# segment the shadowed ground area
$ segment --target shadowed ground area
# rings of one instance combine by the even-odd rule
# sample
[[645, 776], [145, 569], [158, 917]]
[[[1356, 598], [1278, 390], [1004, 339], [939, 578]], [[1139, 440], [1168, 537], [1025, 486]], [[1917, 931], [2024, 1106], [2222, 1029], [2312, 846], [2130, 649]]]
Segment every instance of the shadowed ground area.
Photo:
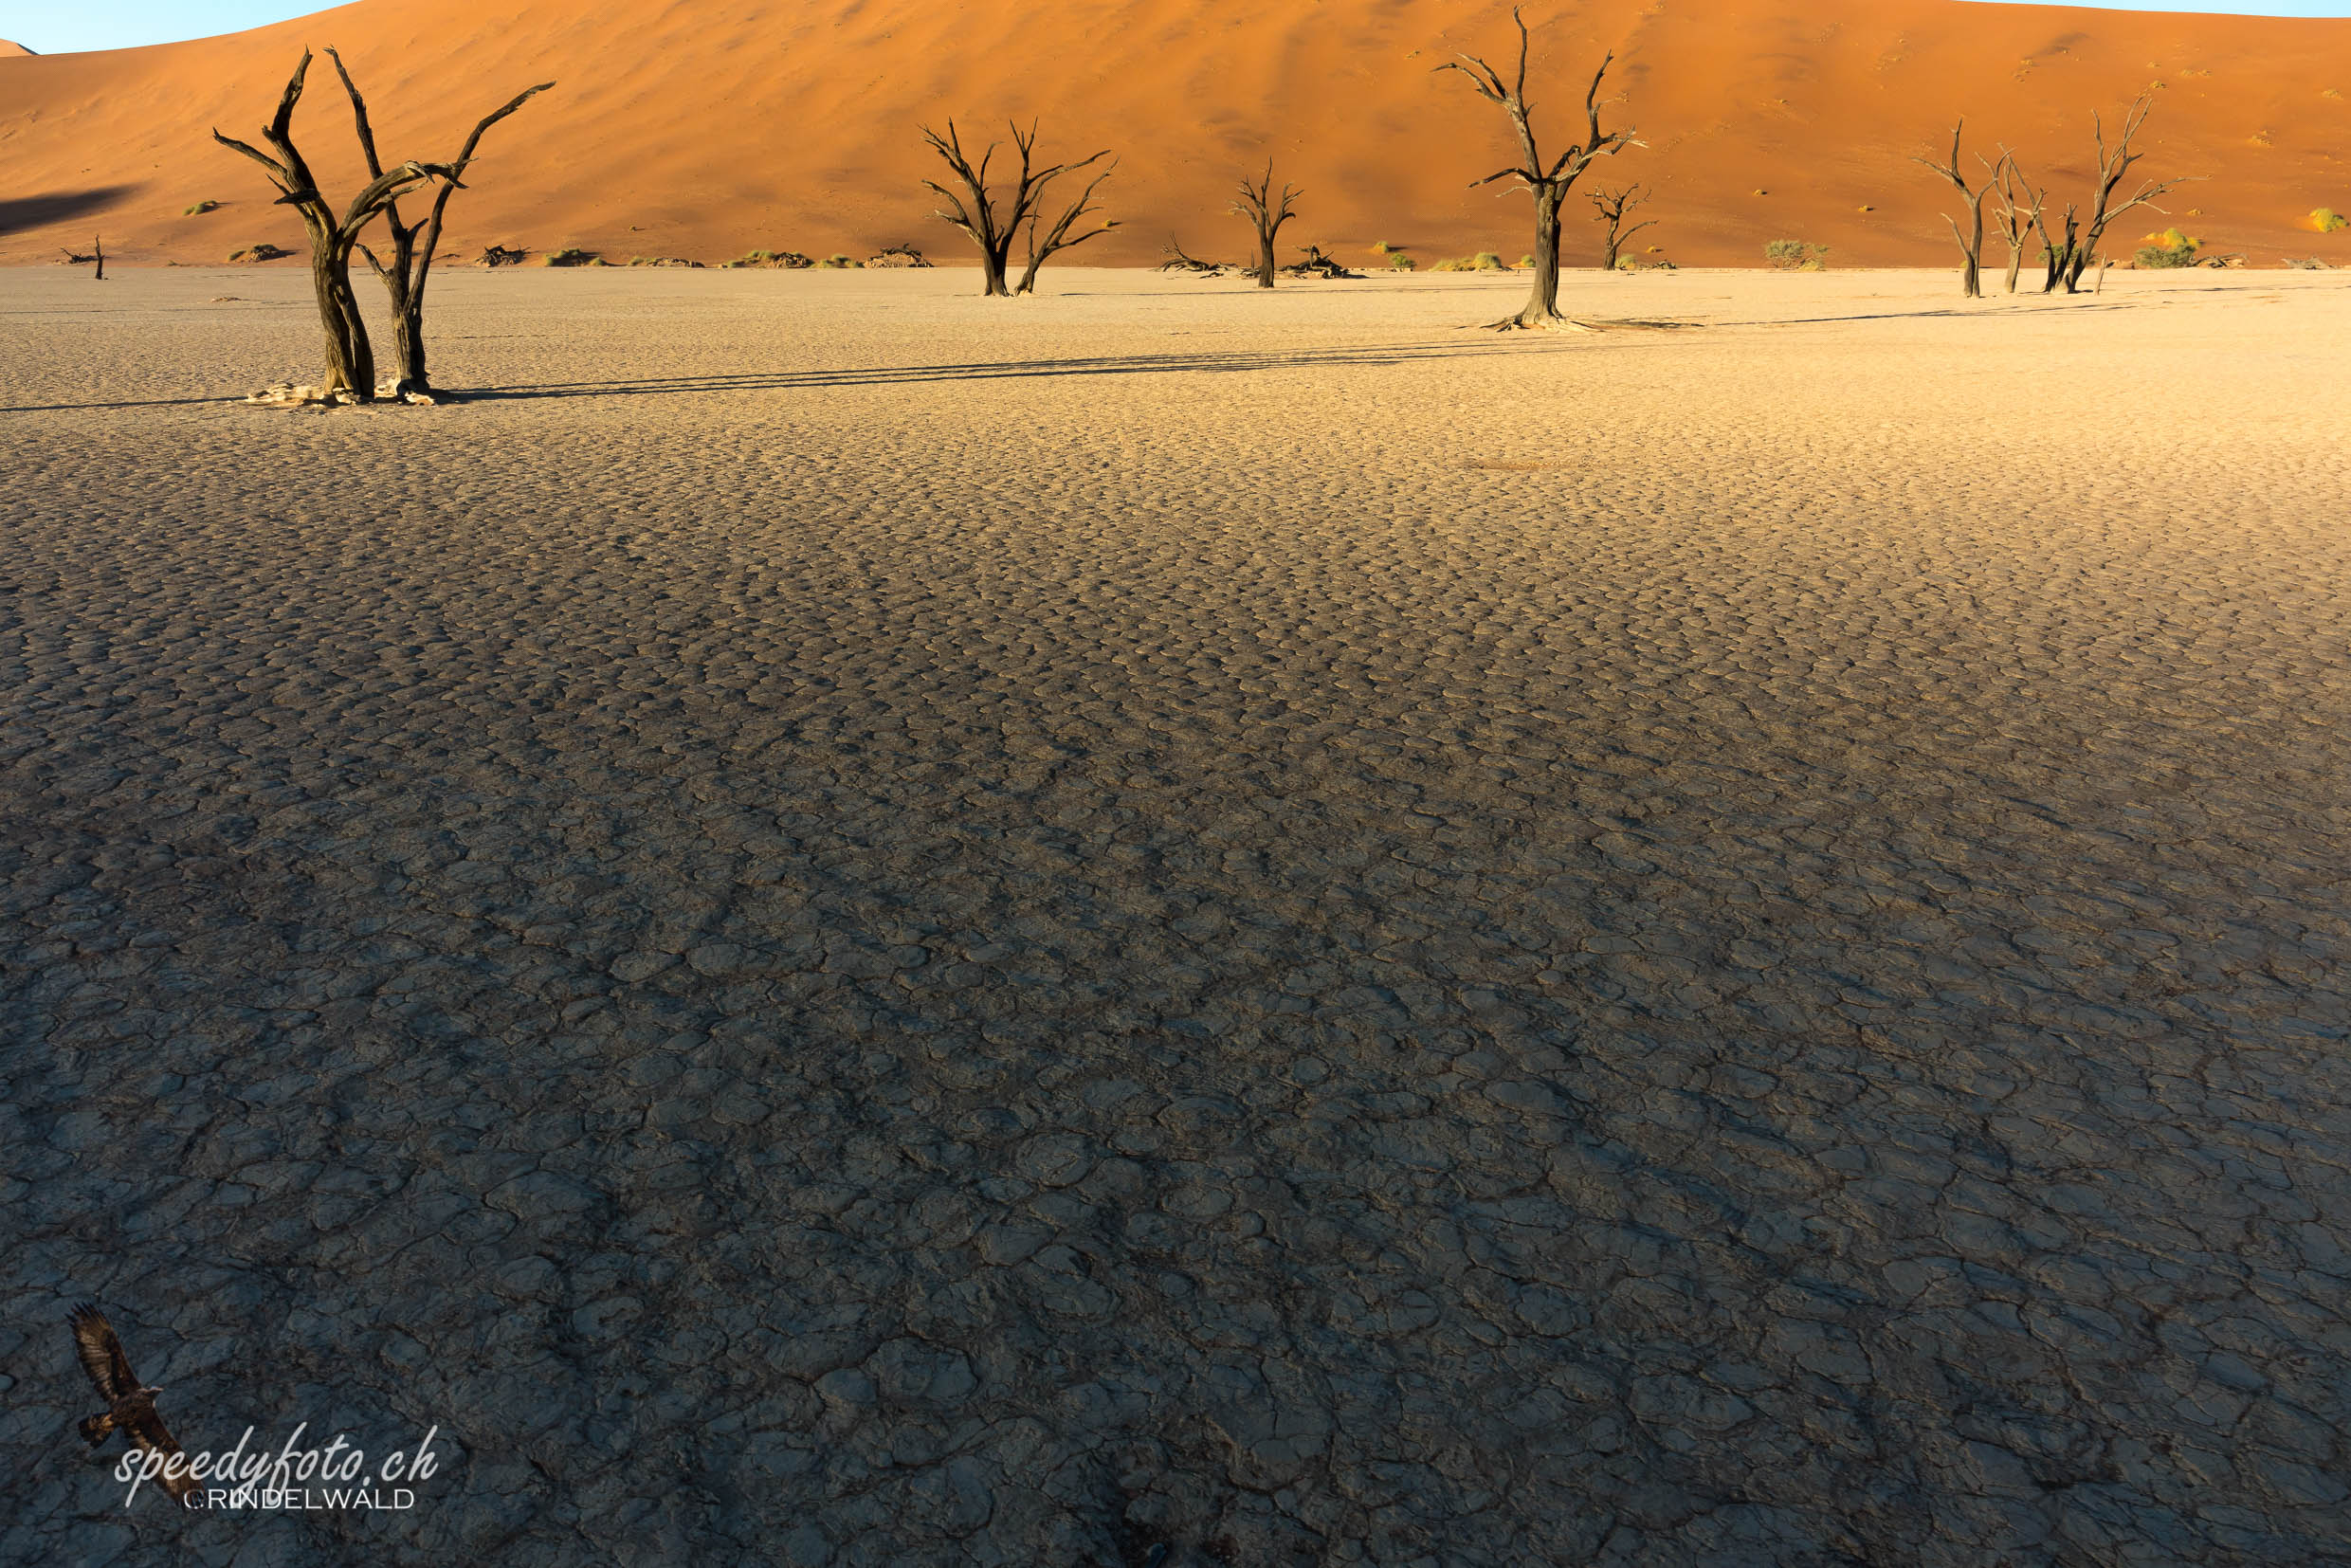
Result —
[[12, 234], [20, 230], [68, 220], [105, 210], [121, 197], [140, 188], [133, 186], [111, 186], [83, 191], [56, 192], [37, 196], [0, 199], [0, 235]]
[[[1944, 274], [1572, 278], [1571, 310], [1704, 329], [1507, 341], [1456, 331], [1516, 301], [1516, 279], [1276, 290], [1066, 271], [1064, 298], [980, 301], [969, 274], [452, 275], [435, 279], [438, 380], [564, 395], [320, 414], [190, 401], [312, 373], [318, 331], [298, 273], [0, 274], [0, 1340], [8, 1368], [0, 1559], [62, 1563], [777, 1561], [797, 1564], [1176, 1565], [2340, 1562], [2346, 1535], [2346, 794], [2345, 289], [2324, 276], [2116, 276], [2099, 300], [1957, 302]], [[184, 1516], [83, 1458], [65, 1308], [100, 1301], [189, 1449], [339, 1431], [374, 1454], [439, 1426], [446, 1463], [410, 1513]]]

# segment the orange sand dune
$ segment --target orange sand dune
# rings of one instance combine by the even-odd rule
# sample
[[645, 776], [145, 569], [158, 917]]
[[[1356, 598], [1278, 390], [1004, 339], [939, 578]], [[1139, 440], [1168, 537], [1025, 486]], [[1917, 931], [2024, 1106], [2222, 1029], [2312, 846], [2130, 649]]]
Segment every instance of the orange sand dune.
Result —
[[[1271, 154], [1307, 194], [1285, 241], [1321, 243], [1355, 260], [1382, 239], [1431, 255], [1525, 248], [1525, 200], [1464, 188], [1509, 156], [1504, 123], [1459, 77], [1431, 74], [1454, 47], [1502, 58], [1511, 46], [1507, 6], [1491, 0], [1332, 0], [1308, 8], [1213, 0], [364, 0], [337, 10], [231, 36], [124, 51], [0, 60], [0, 261], [38, 259], [96, 228], [125, 260], [212, 261], [264, 239], [299, 249], [300, 227], [250, 166], [208, 140], [209, 126], [251, 139], [302, 46], [338, 46], [369, 94], [388, 154], [446, 157], [475, 117], [522, 86], [551, 77], [560, 85], [494, 134], [472, 191], [454, 203], [449, 247], [469, 251], [490, 241], [719, 261], [755, 246], [862, 255], [897, 241], [954, 258], [963, 242], [933, 217], [916, 124], [958, 116], [968, 132], [1040, 116], [1050, 153], [1119, 152], [1110, 198], [1123, 228], [1078, 255], [1092, 264], [1150, 262], [1172, 234], [1199, 255], [1240, 256], [1247, 235], [1225, 207], [1237, 173]], [[2351, 233], [2312, 233], [2313, 208], [2351, 209], [2351, 22], [2156, 14], [1913, 0], [1576, 0], [1534, 9], [1546, 129], [1559, 137], [1597, 53], [1618, 51], [1614, 87], [1648, 143], [1604, 171], [1657, 187], [1649, 242], [1684, 264], [1754, 264], [1765, 240], [1792, 236], [1832, 246], [1832, 264], [1930, 263], [1947, 254], [1943, 193], [1909, 161], [1964, 113], [1980, 148], [2006, 139], [2065, 194], [2083, 185], [2090, 116], [2160, 82], [2147, 171], [2210, 175], [2172, 205], [2176, 218], [2213, 246], [2273, 264], [2287, 251], [2351, 263]], [[322, 58], [298, 127], [321, 177], [346, 190], [354, 168], [348, 113]]]

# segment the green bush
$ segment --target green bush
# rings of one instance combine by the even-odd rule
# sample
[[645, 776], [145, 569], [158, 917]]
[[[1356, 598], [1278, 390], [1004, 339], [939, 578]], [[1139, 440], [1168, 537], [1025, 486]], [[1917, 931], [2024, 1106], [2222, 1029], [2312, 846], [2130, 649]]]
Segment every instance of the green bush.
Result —
[[837, 253], [817, 263], [817, 267], [825, 269], [862, 269], [864, 264], [856, 261], [845, 254]]
[[1416, 270], [1416, 264], [1413, 259], [1407, 255], [1393, 250], [1388, 252], [1390, 269], [1397, 271], [1409, 272]]
[[2160, 233], [2146, 236], [2146, 242], [2134, 252], [2134, 264], [2141, 269], [2164, 269], [2196, 266], [2201, 242], [2174, 227]]
[[557, 250], [546, 253], [542, 260], [542, 264], [551, 267], [564, 267], [595, 264], [600, 259], [595, 252], [574, 247], [564, 247]]
[[2320, 233], [2330, 233], [2351, 227], [2351, 219], [2327, 208], [2319, 208], [2310, 214], [2312, 224]]
[[1475, 270], [1484, 271], [1510, 270], [1496, 252], [1479, 252], [1470, 264]]
[[215, 210], [220, 205], [217, 201], [208, 199], [195, 202], [184, 210], [183, 216], [198, 215]]
[[1823, 270], [1830, 247], [1792, 239], [1782, 239], [1767, 243], [1764, 248], [1767, 264], [1776, 269], [1790, 270]]

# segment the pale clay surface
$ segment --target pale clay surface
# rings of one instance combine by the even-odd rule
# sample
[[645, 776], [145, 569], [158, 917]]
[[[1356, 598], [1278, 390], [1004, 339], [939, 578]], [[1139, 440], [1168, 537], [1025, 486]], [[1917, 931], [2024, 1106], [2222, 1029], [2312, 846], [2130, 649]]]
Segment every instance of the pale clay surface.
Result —
[[[2325, 275], [2117, 276], [2100, 300], [1958, 301], [1949, 274], [1570, 278], [1576, 310], [1708, 323], [1689, 332], [1501, 337], [1453, 329], [1516, 306], [1519, 280], [1390, 279], [1279, 290], [1066, 269], [1020, 303], [970, 299], [974, 274], [448, 273], [433, 283], [440, 380], [505, 393], [451, 408], [281, 412], [230, 400], [318, 368], [299, 269], [0, 274], [0, 726], [6, 1105], [0, 1108], [0, 1560], [51, 1564], [1134, 1564], [1163, 1541], [1176, 1564], [2239, 1564], [2348, 1560], [2345, 872], [2351, 291]], [[105, 1303], [191, 1449], [309, 1424], [379, 1451], [439, 1423], [450, 1460], [410, 1515], [181, 1518], [150, 1492], [133, 1511], [69, 1429], [90, 1407], [63, 1324], [82, 1296]]]

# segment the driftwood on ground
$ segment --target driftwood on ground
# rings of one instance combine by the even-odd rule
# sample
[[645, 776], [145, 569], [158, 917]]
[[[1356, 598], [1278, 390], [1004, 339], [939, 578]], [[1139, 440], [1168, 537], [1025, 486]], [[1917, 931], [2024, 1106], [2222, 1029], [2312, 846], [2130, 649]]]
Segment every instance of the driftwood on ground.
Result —
[[1238, 269], [1227, 264], [1205, 262], [1191, 256], [1183, 250], [1179, 242], [1171, 237], [1163, 247], [1163, 259], [1155, 269], [1163, 272], [1176, 272], [1204, 277], [1224, 276]]
[[1359, 280], [1363, 274], [1346, 268], [1343, 264], [1321, 251], [1318, 246], [1310, 245], [1304, 248], [1304, 259], [1282, 270], [1285, 275], [1296, 278], [1318, 277], [1327, 279]]

